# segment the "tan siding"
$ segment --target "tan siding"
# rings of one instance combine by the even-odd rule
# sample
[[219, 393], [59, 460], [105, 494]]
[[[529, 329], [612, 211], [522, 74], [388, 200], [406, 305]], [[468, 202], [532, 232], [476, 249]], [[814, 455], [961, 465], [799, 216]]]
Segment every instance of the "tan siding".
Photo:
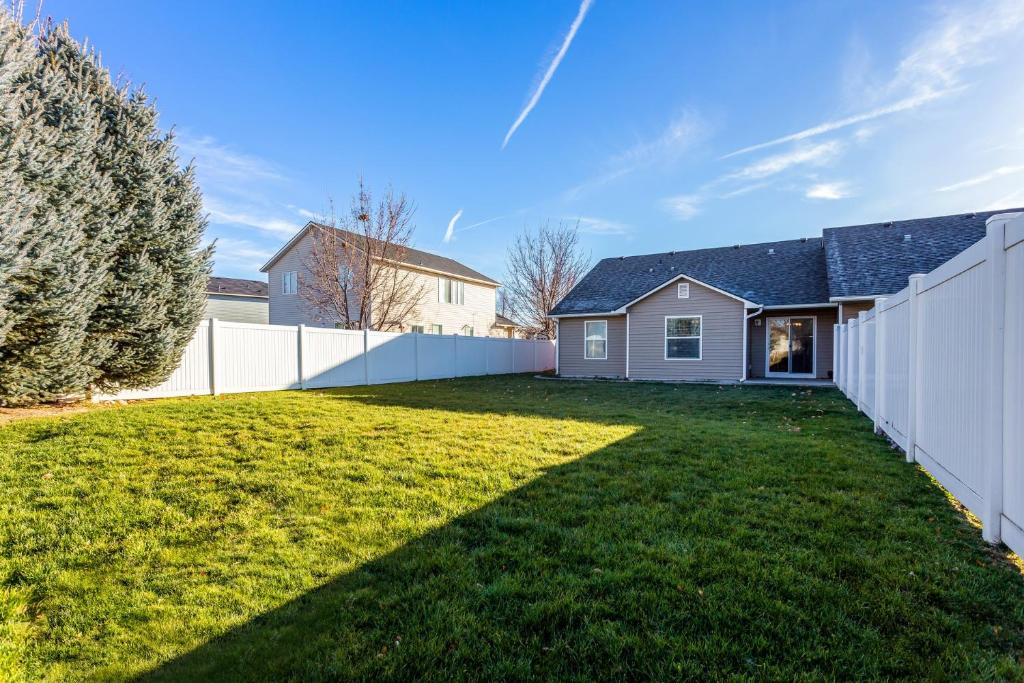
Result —
[[226, 321], [265, 324], [269, 322], [269, 307], [267, 299], [262, 298], [208, 294], [204, 318], [215, 318]]
[[[625, 377], [626, 371], [625, 351], [626, 341], [626, 325], [624, 316], [612, 317], [603, 317], [598, 315], [591, 318], [564, 318], [559, 321], [558, 330], [559, 375], [564, 376], [589, 377]], [[608, 351], [606, 360], [584, 359], [584, 322], [590, 320], [606, 320], [608, 324]]]
[[[767, 318], [776, 317], [803, 317], [812, 316], [816, 318], [816, 378], [829, 379], [829, 374], [833, 369], [833, 350], [834, 326], [837, 316], [837, 308], [816, 308], [814, 309], [794, 309], [769, 311], [758, 316], [749, 322], [749, 355], [750, 359], [749, 376], [756, 378], [765, 377], [766, 364], [765, 366]], [[755, 320], [760, 320], [760, 325], [755, 324]]]
[[[464, 281], [464, 305], [439, 303], [437, 292], [437, 275], [411, 269], [421, 289], [422, 297], [414, 313], [406, 323], [406, 329], [413, 324], [422, 324], [428, 329], [431, 324], [442, 324], [444, 334], [461, 334], [463, 326], [472, 326], [476, 336], [487, 336], [495, 320], [496, 287]], [[295, 325], [302, 323], [311, 326], [334, 327], [335, 321], [319, 315], [299, 293], [288, 295], [282, 293], [283, 273], [298, 270], [301, 290], [303, 278], [308, 281], [310, 276], [305, 264], [308, 260], [313, 241], [307, 233], [269, 269], [268, 278], [270, 301], [270, 324]]]
[[843, 324], [853, 318], [857, 318], [860, 312], [869, 310], [874, 307], [874, 300], [869, 301], [862, 301], [844, 302], [840, 305], [842, 306]]
[[[737, 381], [742, 378], [743, 347], [742, 342], [744, 311], [742, 302], [691, 281], [688, 299], [679, 299], [675, 282], [639, 302], [629, 309], [629, 378], [636, 379]], [[665, 317], [676, 315], [702, 315], [702, 354], [701, 360], [665, 359]]]

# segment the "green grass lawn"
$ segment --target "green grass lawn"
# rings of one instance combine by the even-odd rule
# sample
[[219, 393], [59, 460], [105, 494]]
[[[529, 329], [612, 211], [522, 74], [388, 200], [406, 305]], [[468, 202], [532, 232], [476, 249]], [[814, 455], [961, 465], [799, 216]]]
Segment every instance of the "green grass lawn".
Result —
[[826, 678], [1024, 679], [1024, 578], [1002, 551], [986, 547], [976, 529], [923, 472], [903, 462], [835, 390], [565, 382], [501, 377], [306, 392], [285, 392], [157, 401], [0, 426], [0, 672], [15, 680], [128, 679], [142, 675], [156, 680], [543, 679], [704, 678], [810, 680]]

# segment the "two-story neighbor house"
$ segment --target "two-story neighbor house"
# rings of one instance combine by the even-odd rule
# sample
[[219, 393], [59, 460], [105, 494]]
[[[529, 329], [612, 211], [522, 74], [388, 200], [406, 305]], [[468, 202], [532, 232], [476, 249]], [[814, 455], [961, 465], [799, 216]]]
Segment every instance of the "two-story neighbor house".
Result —
[[[410, 319], [402, 324], [402, 331], [432, 334], [456, 334], [470, 336], [505, 336], [503, 329], [496, 326], [496, 291], [501, 283], [452, 259], [416, 249], [405, 248], [401, 263], [394, 266], [412, 273], [419, 286], [414, 288], [423, 293]], [[334, 327], [336, 322], [317, 311], [301, 294], [302, 281], [308, 278], [308, 264], [314, 238], [310, 233], [313, 228], [326, 228], [310, 221], [260, 269], [268, 275], [271, 324]], [[347, 244], [359, 245], [365, 237], [336, 229]]]
[[822, 237], [696, 250], [602, 259], [550, 313], [558, 321], [557, 370], [561, 376], [732, 382], [755, 378], [832, 378], [833, 325], [872, 307], [876, 299], [902, 290], [911, 274], [929, 272], [985, 236], [985, 221], [994, 214], [1021, 210], [1007, 210], [824, 229]]

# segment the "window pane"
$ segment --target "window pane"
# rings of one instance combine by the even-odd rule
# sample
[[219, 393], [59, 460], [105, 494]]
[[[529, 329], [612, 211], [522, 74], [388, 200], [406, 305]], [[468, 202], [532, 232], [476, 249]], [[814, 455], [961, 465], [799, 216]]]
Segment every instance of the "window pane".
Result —
[[814, 346], [813, 331], [814, 322], [812, 318], [792, 318], [790, 322], [791, 352], [791, 372], [809, 374], [813, 372], [814, 368], [813, 350]]
[[696, 338], [684, 339], [673, 339], [671, 338], [667, 340], [667, 352], [666, 354], [668, 358], [674, 358], [695, 359], [699, 358], [700, 348], [700, 340]]
[[587, 340], [603, 340], [607, 339], [607, 323], [604, 321], [598, 321], [596, 322], [589, 322], [585, 323], [585, 335]]
[[590, 340], [588, 339], [586, 343], [586, 357], [593, 359], [601, 359], [606, 357], [606, 341], [602, 340]]
[[675, 337], [700, 336], [701, 332], [700, 327], [700, 318], [668, 318], [666, 324], [666, 337]]

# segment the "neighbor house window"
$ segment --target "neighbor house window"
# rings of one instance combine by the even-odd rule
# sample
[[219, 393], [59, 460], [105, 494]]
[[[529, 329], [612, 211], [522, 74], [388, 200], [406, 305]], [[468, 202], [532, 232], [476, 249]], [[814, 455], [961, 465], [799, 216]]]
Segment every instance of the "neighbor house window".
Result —
[[449, 278], [438, 278], [438, 301], [443, 303], [458, 304], [464, 304], [464, 283], [460, 281]]
[[585, 359], [607, 359], [607, 321], [586, 321], [584, 330], [585, 334]]
[[282, 293], [286, 295], [295, 294], [298, 288], [297, 271], [288, 271], [283, 274], [282, 285]]
[[431, 327], [431, 334], [435, 334], [439, 335], [443, 334], [443, 329], [441, 324], [432, 324]]
[[412, 333], [423, 334], [424, 332], [424, 326], [422, 325], [412, 325], [411, 327], [411, 331]]
[[665, 317], [665, 359], [688, 359], [699, 360], [701, 356], [701, 335], [702, 321], [701, 316], [682, 316], [678, 317]]
[[474, 336], [474, 327], [466, 325], [462, 329], [462, 335], [471, 337]]
[[681, 299], [685, 299], [689, 298], [689, 283], [679, 283], [677, 289], [677, 298]]

